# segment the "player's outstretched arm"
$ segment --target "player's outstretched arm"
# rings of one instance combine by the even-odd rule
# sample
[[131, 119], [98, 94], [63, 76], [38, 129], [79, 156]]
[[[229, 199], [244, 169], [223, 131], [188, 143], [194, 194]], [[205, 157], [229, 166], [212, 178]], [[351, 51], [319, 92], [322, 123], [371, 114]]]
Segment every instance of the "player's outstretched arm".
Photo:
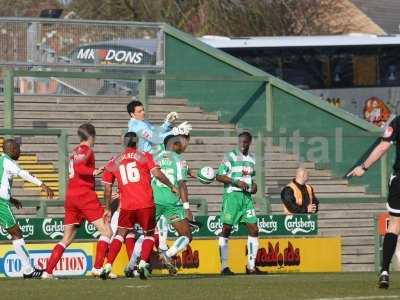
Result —
[[359, 177], [364, 175], [365, 171], [366, 171], [390, 149], [391, 143], [387, 141], [381, 141], [374, 149], [370, 154], [366, 160], [360, 165], [354, 168], [351, 172], [347, 174], [347, 177], [355, 176]]
[[14, 176], [18, 176], [27, 181], [31, 183], [40, 187], [41, 187], [42, 191], [46, 192], [47, 195], [50, 200], [54, 197], [54, 192], [40, 180], [34, 176], [32, 175], [27, 171], [20, 168], [18, 164], [9, 160], [7, 160], [4, 167], [11, 172]]
[[191, 178], [195, 178], [196, 180], [197, 176], [197, 170], [190, 168], [189, 167], [188, 174]]
[[161, 182], [170, 188], [172, 192], [176, 193], [178, 197], [180, 197], [178, 189], [174, 186], [161, 170], [159, 167], [154, 167], [156, 168], [151, 169], [151, 174], [155, 177]]
[[47, 195], [48, 199], [53, 199], [54, 195], [54, 193], [52, 189], [43, 183], [42, 183], [41, 187], [42, 191], [44, 191]]
[[163, 133], [171, 130], [171, 128], [175, 122], [179, 117], [178, 113], [176, 112], [172, 112], [168, 113], [165, 119], [163, 124], [160, 127], [160, 131], [163, 132]]
[[105, 166], [101, 166], [103, 167], [98, 168], [93, 171], [93, 176], [97, 176], [103, 173], [105, 169]]

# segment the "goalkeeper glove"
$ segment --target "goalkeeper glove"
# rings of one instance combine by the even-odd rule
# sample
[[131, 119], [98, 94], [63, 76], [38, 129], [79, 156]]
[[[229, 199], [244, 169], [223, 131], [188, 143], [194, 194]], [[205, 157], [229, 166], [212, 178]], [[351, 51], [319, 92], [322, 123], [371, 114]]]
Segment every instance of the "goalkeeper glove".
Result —
[[172, 128], [172, 134], [176, 136], [179, 135], [189, 135], [189, 134], [192, 129], [192, 128], [191, 124], [186, 121], [176, 127]]
[[179, 117], [178, 113], [176, 112], [172, 112], [168, 113], [166, 117], [164, 122], [167, 122], [172, 123], [176, 121]]
[[192, 129], [192, 125], [186, 121], [184, 122], [179, 125], [178, 126], [179, 130], [183, 133], [180, 133], [184, 135], [189, 135], [189, 134]]

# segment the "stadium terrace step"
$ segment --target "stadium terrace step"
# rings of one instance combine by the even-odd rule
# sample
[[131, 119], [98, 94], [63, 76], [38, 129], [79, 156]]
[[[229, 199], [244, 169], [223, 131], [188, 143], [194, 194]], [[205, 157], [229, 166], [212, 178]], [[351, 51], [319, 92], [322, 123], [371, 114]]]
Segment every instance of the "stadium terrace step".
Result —
[[374, 238], [371, 236], [362, 236], [358, 237], [344, 238], [342, 240], [342, 249], [349, 247], [347, 248], [350, 249], [356, 249], [353, 247], [359, 247], [363, 246], [366, 247], [370, 246], [374, 246]]
[[344, 255], [361, 255], [374, 254], [375, 250], [373, 245], [369, 245], [371, 246], [357, 246], [347, 247], [343, 248], [342, 253]]
[[270, 169], [268, 170], [275, 169], [297, 169], [300, 165], [305, 168], [310, 169], [314, 169], [315, 167], [315, 163], [311, 162], [304, 162], [300, 163], [297, 161], [281, 161], [283, 160], [275, 161], [268, 161], [266, 160], [265, 162], [266, 168]]
[[[43, 103], [52, 103], [75, 104], [117, 104], [126, 105], [134, 98], [129, 96], [57, 96], [35, 95], [26, 95], [24, 96], [15, 96], [15, 103], [25, 103], [29, 104], [36, 103], [34, 104]], [[148, 100], [149, 105], [157, 105], [180, 106], [184, 106], [188, 105], [188, 101], [186, 99], [153, 97], [150, 96]], [[1, 105], [4, 101], [3, 97], [0, 97], [0, 103]]]
[[350, 264], [348, 263], [355, 264], [367, 264], [374, 260], [374, 254], [358, 254], [354, 255], [342, 255], [342, 263], [345, 264]]
[[[308, 183], [314, 186], [315, 185], [347, 185], [348, 182], [345, 180], [339, 180], [331, 179], [327, 180], [319, 179], [313, 179], [308, 182]], [[277, 182], [279, 186], [284, 186], [290, 181], [285, 181], [281, 180], [277, 181], [270, 180], [266, 180], [265, 184], [266, 182], [267, 187], [272, 185], [276, 183]]]
[[[279, 177], [281, 176], [285, 176], [295, 173], [291, 173], [284, 169], [270, 169], [267, 167], [265, 171], [267, 177], [271, 176], [275, 176]], [[309, 172], [310, 177], [330, 177], [332, 176], [329, 170], [320, 170], [311, 169]]]
[[[57, 120], [79, 120], [83, 121], [92, 120], [101, 120], [105, 121], [112, 120], [127, 120], [127, 112], [107, 112], [103, 110], [98, 112], [89, 111], [89, 112], [76, 111], [72, 114], [57, 110], [58, 111], [51, 111], [51, 117], [49, 117], [49, 112], [45, 111], [21, 111], [15, 110], [16, 123], [19, 119], [28, 120], [46, 120], [50, 121]], [[183, 120], [204, 120], [208, 121], [210, 120], [214, 121], [218, 120], [217, 114], [201, 114], [197, 112], [191, 113], [181, 113], [180, 116]], [[151, 112], [146, 115], [150, 119], [158, 120], [164, 120], [165, 116], [165, 113], [153, 113]]]
[[362, 228], [358, 226], [357, 228], [325, 228], [319, 233], [323, 236], [331, 236], [340, 235], [343, 237], [364, 236], [369, 236], [373, 235], [373, 229], [372, 227], [368, 227]]
[[[74, 135], [76, 134], [76, 130], [82, 123], [86, 122], [90, 122], [96, 127], [96, 131], [99, 137], [102, 136], [120, 136], [125, 128], [127, 127], [128, 121], [126, 120], [113, 119], [109, 120], [101, 120], [85, 119], [80, 121], [72, 120], [68, 121], [64, 120], [54, 120], [48, 121], [38, 120], [16, 119], [15, 128], [57, 128], [68, 129], [69, 134]], [[234, 131], [235, 127], [230, 124], [220, 124], [216, 121], [208, 120], [192, 120], [191, 123], [194, 130], [221, 131], [225, 131], [228, 133]], [[106, 121], [107, 125], [104, 122]]]
[[356, 271], [359, 272], [371, 272], [375, 271], [375, 268], [373, 263], [363, 264], [358, 264], [352, 263], [346, 264], [348, 263], [342, 263], [342, 272], [352, 272]]
[[326, 219], [320, 220], [318, 225], [320, 229], [325, 228], [344, 228], [348, 227], [351, 228], [360, 226], [361, 227], [372, 227], [374, 226], [374, 222], [372, 218], [370, 219]]
[[[347, 193], [358, 193], [363, 194], [367, 191], [366, 190], [365, 186], [356, 186], [336, 185], [314, 185], [314, 190], [317, 196], [320, 194], [333, 193], [333, 194], [337, 193], [337, 192], [345, 189]], [[280, 193], [285, 185], [284, 185], [280, 187], [268, 187], [267, 185], [268, 191], [268, 193], [273, 194], [280, 194]]]
[[[99, 105], [76, 103], [48, 103], [41, 105], [37, 105], [33, 106], [26, 103], [15, 102], [15, 107], [16, 111], [46, 112], [52, 112], [56, 111], [63, 112], [79, 112], [83, 111], [100, 112], [108, 111], [112, 114], [116, 113], [120, 114], [123, 112], [125, 118], [129, 118], [126, 109], [126, 104], [103, 103]], [[192, 107], [173, 105], [169, 104], [159, 105], [150, 104], [148, 110], [152, 113], [160, 113], [165, 117], [172, 109], [180, 114], [191, 113], [203, 113], [203, 110], [199, 107]]]

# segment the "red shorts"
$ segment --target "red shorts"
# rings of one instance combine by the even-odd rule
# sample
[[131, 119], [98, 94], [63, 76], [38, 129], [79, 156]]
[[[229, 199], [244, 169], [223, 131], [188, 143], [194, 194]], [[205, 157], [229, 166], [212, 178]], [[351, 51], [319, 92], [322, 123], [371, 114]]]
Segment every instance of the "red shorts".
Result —
[[87, 193], [82, 195], [74, 196], [67, 196], [65, 203], [65, 210], [64, 225], [69, 225], [73, 224], [80, 225], [85, 219], [91, 223], [103, 217], [104, 209], [99, 201], [95, 192]]
[[144, 231], [149, 231], [154, 230], [156, 225], [155, 218], [155, 207], [146, 208], [135, 210], [125, 210], [121, 209], [120, 212], [118, 222], [118, 227], [128, 229], [133, 229], [135, 223], [139, 224]]

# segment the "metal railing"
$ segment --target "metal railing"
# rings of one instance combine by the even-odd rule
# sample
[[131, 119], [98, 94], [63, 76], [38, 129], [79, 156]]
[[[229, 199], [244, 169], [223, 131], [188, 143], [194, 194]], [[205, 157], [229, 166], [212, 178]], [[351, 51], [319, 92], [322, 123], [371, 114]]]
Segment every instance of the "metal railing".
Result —
[[[163, 23], [126, 22], [30, 18], [0, 18], [0, 67], [10, 67], [28, 70], [64, 70], [86, 72], [90, 72], [94, 70], [104, 70], [118, 72], [126, 72], [140, 74], [144, 72], [163, 73], [165, 68]], [[98, 81], [80, 80], [65, 81], [61, 78], [50, 78], [46, 81], [38, 78], [29, 77], [21, 78], [15, 82], [15, 90], [20, 94], [32, 94], [85, 95], [94, 94], [137, 95], [137, 81], [124, 81], [112, 80]], [[163, 91], [163, 87], [156, 88], [156, 82], [150, 83], [152, 95]], [[2, 76], [0, 70], [0, 82]]]
[[[162, 66], [164, 61], [163, 45], [162, 41], [163, 37], [161, 33], [162, 23], [125, 22], [81, 20], [49, 19], [31, 18], [0, 18], [0, 65], [41, 66], [55, 65], [60, 66], [77, 66], [82, 62], [84, 66], [91, 65], [97, 67], [104, 67], [104, 63], [108, 64], [108, 68], [119, 66], [123, 63], [127, 65], [155, 66]], [[136, 57], [135, 53], [128, 53], [128, 48], [132, 46], [132, 41], [136, 41], [135, 46], [140, 46], [143, 52]], [[113, 51], [105, 52], [106, 48]]]

